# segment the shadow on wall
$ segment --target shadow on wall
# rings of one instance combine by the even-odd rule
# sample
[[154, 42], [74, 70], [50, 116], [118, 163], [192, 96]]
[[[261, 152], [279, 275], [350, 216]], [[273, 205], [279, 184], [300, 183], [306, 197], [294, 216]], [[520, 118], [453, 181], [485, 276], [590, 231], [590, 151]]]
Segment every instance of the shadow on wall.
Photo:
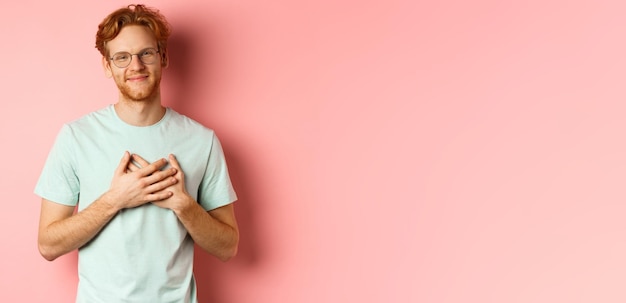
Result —
[[191, 82], [194, 72], [192, 68], [193, 58], [198, 56], [194, 53], [193, 36], [184, 31], [177, 31], [172, 34], [168, 43], [168, 65], [163, 74], [162, 86], [167, 87], [163, 97], [165, 102], [173, 102], [177, 110], [184, 114], [190, 111], [188, 107], [191, 102], [183, 102], [190, 99], [194, 96], [188, 92], [194, 86]]
[[[164, 75], [165, 85], [168, 89], [167, 97], [174, 109], [206, 125], [207, 115], [210, 120], [210, 105], [220, 100], [212, 100], [210, 92], [214, 89], [212, 80], [219, 76], [217, 71], [213, 68], [215, 60], [219, 60], [211, 50], [205, 49], [207, 44], [212, 46], [211, 35], [207, 33], [206, 26], [201, 26], [177, 23], [168, 45], [169, 59], [169, 65]], [[218, 133], [227, 161], [232, 182], [238, 196], [238, 200], [235, 204], [235, 209], [240, 231], [240, 242], [238, 255], [225, 264], [196, 246], [194, 270], [200, 302], [230, 302], [228, 293], [221, 293], [225, 289], [234, 289], [223, 277], [225, 273], [238, 272], [247, 272], [251, 268], [259, 265], [260, 259], [259, 243], [255, 241], [260, 237], [254, 233], [260, 229], [255, 228], [254, 215], [254, 207], [259, 204], [254, 199], [254, 194], [249, 192], [252, 180], [247, 179], [246, 166], [242, 151], [234, 150], [231, 146], [244, 146], [244, 144], [228, 144], [234, 140], [224, 138]]]
[[226, 285], [233, 279], [224, 279], [223, 276], [233, 277], [235, 272], [244, 274], [260, 264], [262, 257], [262, 252], [257, 241], [259, 235], [254, 233], [259, 228], [255, 228], [254, 213], [255, 200], [252, 198], [253, 194], [246, 190], [248, 181], [245, 177], [245, 165], [237, 155], [237, 153], [224, 146], [232, 181], [239, 199], [235, 204], [235, 209], [240, 231], [239, 251], [236, 257], [225, 263], [210, 255], [196, 246], [194, 262], [194, 273], [198, 287], [199, 302], [214, 302], [219, 303], [232, 302], [228, 293], [224, 293], [224, 290], [233, 290], [235, 285]]

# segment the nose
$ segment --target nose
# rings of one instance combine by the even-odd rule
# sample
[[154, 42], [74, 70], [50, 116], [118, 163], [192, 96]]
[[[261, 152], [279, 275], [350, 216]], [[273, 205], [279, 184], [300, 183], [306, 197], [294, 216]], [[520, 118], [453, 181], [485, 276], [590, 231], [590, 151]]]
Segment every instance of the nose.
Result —
[[132, 55], [131, 56], [131, 61], [128, 67], [126, 68], [133, 70], [140, 70], [144, 68], [145, 68], [145, 66], [143, 62], [141, 60], [138, 54], [134, 54]]

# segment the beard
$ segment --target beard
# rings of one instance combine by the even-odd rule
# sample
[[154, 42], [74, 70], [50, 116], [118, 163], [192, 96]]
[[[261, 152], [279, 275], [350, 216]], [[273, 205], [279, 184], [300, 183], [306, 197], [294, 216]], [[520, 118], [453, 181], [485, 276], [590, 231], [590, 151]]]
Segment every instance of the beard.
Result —
[[116, 81], [116, 84], [121, 94], [125, 99], [138, 102], [143, 101], [150, 100], [157, 96], [159, 93], [160, 78], [158, 76], [155, 81], [151, 81], [139, 87], [134, 87], [128, 84], [124, 81]]

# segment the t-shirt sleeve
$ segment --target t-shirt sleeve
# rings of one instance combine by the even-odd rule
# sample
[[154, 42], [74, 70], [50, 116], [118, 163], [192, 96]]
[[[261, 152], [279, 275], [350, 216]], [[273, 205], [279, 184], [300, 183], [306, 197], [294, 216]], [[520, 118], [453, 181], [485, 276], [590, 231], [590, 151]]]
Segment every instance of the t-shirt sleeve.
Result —
[[229, 175], [222, 147], [216, 135], [213, 135], [206, 169], [199, 188], [198, 197], [198, 201], [205, 210], [211, 210], [231, 203], [237, 200]]
[[56, 138], [54, 145], [49, 153], [41, 174], [35, 187], [34, 193], [41, 197], [50, 201], [69, 206], [75, 206], [79, 198], [79, 181], [76, 174], [72, 149], [74, 141], [71, 129], [68, 125], [64, 125], [61, 129]]

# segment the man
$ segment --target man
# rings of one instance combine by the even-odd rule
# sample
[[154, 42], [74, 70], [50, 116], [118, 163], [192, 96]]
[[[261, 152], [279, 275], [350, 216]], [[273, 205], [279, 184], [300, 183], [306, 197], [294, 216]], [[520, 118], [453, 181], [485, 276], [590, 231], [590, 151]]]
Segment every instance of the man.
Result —
[[63, 126], [49, 155], [35, 190], [42, 200], [38, 242], [40, 252], [45, 259], [52, 260], [78, 248], [79, 253], [77, 302], [196, 302], [196, 289], [192, 271], [194, 242], [207, 252], [226, 262], [237, 253], [239, 234], [232, 203], [236, 200], [220, 144], [213, 131], [161, 104], [160, 83], [162, 70], [168, 65], [167, 42], [170, 32], [168, 23], [159, 12], [141, 5], [131, 5], [112, 13], [103, 20], [96, 35], [96, 46], [103, 56], [102, 63], [106, 75], [114, 80], [119, 90], [118, 102]]

